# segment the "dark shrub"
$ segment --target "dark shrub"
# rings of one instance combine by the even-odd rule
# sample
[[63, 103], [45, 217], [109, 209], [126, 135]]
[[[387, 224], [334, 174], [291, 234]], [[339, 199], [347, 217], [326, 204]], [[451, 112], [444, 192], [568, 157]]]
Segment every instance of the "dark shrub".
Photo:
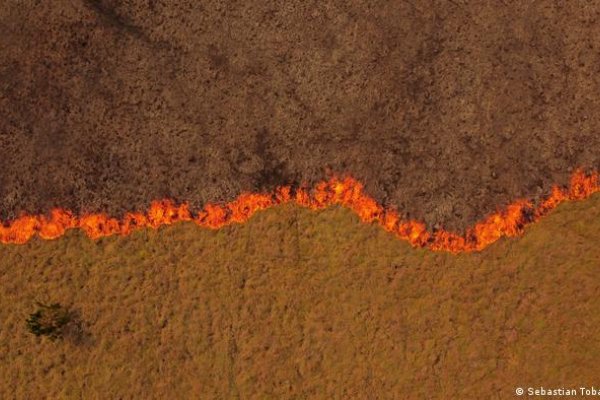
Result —
[[37, 336], [45, 336], [52, 340], [62, 339], [67, 336], [71, 339], [76, 339], [81, 332], [81, 325], [78, 320], [76, 314], [67, 308], [58, 303], [54, 303], [50, 305], [46, 305], [41, 303], [37, 303], [38, 309], [30, 315], [26, 322], [28, 331]]

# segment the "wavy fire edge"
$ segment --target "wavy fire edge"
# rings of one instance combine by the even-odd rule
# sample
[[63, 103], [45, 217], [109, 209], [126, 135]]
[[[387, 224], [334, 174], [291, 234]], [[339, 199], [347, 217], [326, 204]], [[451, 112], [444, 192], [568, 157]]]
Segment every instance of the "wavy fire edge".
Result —
[[377, 223], [385, 230], [415, 247], [457, 253], [480, 251], [502, 238], [520, 236], [527, 227], [546, 215], [563, 202], [583, 200], [600, 190], [598, 171], [587, 173], [578, 168], [572, 175], [567, 189], [553, 185], [550, 195], [536, 205], [530, 201], [521, 199], [486, 217], [466, 230], [463, 235], [441, 229], [433, 232], [428, 231], [424, 223], [412, 220], [403, 221], [395, 208], [385, 208], [364, 192], [362, 183], [350, 176], [334, 177], [319, 183], [311, 189], [302, 186], [295, 188], [288, 186], [280, 186], [271, 193], [243, 193], [231, 202], [223, 204], [207, 204], [200, 212], [192, 213], [187, 203], [178, 204], [171, 200], [153, 201], [146, 213], [134, 212], [126, 213], [120, 220], [103, 214], [87, 214], [76, 216], [68, 210], [56, 208], [44, 215], [22, 215], [13, 221], [0, 223], [0, 244], [24, 244], [36, 236], [48, 240], [57, 239], [72, 229], [80, 229], [89, 237], [93, 239], [114, 235], [127, 235], [137, 230], [148, 228], [154, 229], [179, 222], [190, 221], [207, 228], [216, 229], [235, 223], [243, 223], [249, 220], [256, 212], [280, 205], [292, 203], [315, 211], [336, 205], [351, 209], [363, 223]]

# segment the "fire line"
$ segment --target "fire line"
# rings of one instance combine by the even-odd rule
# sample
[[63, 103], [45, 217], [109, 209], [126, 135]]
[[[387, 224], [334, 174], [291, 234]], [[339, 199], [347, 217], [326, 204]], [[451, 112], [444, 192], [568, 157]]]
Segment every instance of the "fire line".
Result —
[[58, 208], [54, 209], [47, 215], [23, 215], [13, 221], [0, 224], [0, 242], [6, 244], [24, 244], [35, 236], [48, 240], [58, 238], [70, 229], [81, 229], [88, 237], [95, 239], [117, 234], [127, 235], [139, 229], [150, 228], [156, 229], [162, 226], [184, 221], [191, 221], [202, 227], [217, 229], [233, 223], [243, 223], [258, 211], [279, 205], [292, 203], [314, 210], [320, 210], [336, 204], [351, 209], [363, 223], [375, 223], [416, 247], [455, 253], [479, 251], [503, 237], [514, 237], [522, 234], [525, 227], [537, 221], [565, 201], [583, 200], [600, 190], [598, 171], [588, 174], [576, 169], [571, 177], [569, 188], [563, 189], [555, 185], [547, 198], [536, 205], [526, 200], [517, 200], [502, 210], [490, 215], [466, 230], [463, 235], [443, 230], [429, 232], [422, 222], [402, 219], [397, 211], [380, 205], [363, 191], [363, 185], [352, 177], [334, 178], [319, 183], [311, 190], [286, 186], [279, 187], [272, 193], [244, 193], [228, 204], [207, 204], [200, 212], [192, 213], [187, 203], [177, 204], [170, 200], [153, 201], [146, 213], [134, 212], [127, 213], [120, 219], [110, 217], [105, 214], [87, 214], [77, 217], [70, 211]]

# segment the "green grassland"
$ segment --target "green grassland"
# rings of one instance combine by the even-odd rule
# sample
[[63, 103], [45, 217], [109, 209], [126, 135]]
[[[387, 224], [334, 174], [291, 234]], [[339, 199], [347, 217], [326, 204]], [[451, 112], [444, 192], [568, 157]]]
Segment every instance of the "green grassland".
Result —
[[[56, 241], [34, 240], [25, 245], [3, 245], [0, 252], [0, 399], [284, 399], [513, 398], [516, 386], [574, 387], [600, 385], [600, 195], [583, 202], [564, 204], [517, 239], [502, 240], [480, 253], [453, 255], [413, 249], [375, 225], [362, 225], [350, 211], [335, 207], [316, 213], [289, 205], [259, 213], [247, 223], [213, 231], [184, 223], [154, 231], [148, 229], [126, 237], [111, 237], [93, 241], [75, 231]], [[60, 302], [78, 311], [90, 337], [83, 344], [37, 338], [26, 332], [25, 321], [37, 302]]]

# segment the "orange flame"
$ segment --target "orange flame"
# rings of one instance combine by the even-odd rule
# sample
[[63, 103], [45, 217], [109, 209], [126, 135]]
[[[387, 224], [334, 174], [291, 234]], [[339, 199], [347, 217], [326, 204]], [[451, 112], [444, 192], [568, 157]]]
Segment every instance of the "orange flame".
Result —
[[536, 207], [531, 202], [519, 200], [500, 211], [489, 216], [469, 229], [462, 235], [442, 230], [430, 233], [424, 224], [416, 221], [403, 221], [394, 209], [385, 209], [363, 191], [363, 185], [351, 177], [331, 179], [317, 184], [312, 191], [302, 188], [294, 190], [289, 186], [278, 187], [273, 194], [257, 193], [245, 193], [226, 205], [209, 204], [194, 216], [186, 203], [178, 205], [169, 200], [153, 201], [147, 213], [128, 213], [120, 220], [101, 214], [88, 214], [78, 217], [67, 210], [55, 209], [48, 215], [24, 215], [9, 223], [0, 223], [0, 243], [24, 244], [36, 235], [43, 239], [56, 239], [70, 229], [81, 229], [92, 239], [118, 234], [127, 235], [142, 228], [155, 228], [183, 221], [192, 221], [200, 226], [215, 229], [234, 223], [243, 223], [258, 211], [282, 204], [292, 203], [314, 210], [319, 210], [336, 204], [351, 209], [364, 223], [378, 223], [387, 231], [417, 247], [427, 248], [438, 251], [448, 251], [453, 253], [479, 251], [503, 237], [512, 237], [522, 234], [526, 226], [535, 222], [563, 202], [584, 199], [600, 190], [598, 172], [587, 174], [578, 169], [571, 177], [569, 188], [565, 190], [554, 186], [550, 195]]

